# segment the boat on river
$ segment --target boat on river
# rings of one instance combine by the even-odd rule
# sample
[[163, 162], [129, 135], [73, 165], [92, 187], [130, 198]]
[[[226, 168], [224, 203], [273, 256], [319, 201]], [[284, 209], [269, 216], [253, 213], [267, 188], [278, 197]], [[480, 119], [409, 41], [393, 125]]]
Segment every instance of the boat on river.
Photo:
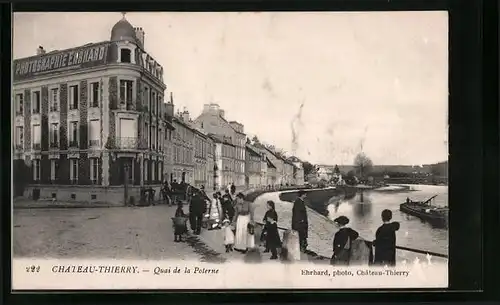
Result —
[[408, 199], [405, 203], [400, 204], [400, 211], [405, 213], [419, 218], [430, 223], [437, 225], [443, 226], [447, 226], [448, 221], [449, 207], [440, 207], [433, 205], [433, 201], [437, 196], [436, 194], [425, 201], [412, 201]]

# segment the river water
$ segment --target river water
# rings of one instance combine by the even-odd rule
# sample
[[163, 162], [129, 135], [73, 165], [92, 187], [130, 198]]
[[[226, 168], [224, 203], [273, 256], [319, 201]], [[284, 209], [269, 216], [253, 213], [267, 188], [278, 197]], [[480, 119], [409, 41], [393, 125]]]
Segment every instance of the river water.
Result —
[[[326, 212], [321, 213], [308, 208], [309, 228], [309, 236], [308, 241], [310, 249], [329, 258], [332, 254], [333, 237], [337, 229], [331, 221], [341, 215], [347, 216], [350, 220], [349, 226], [359, 232], [360, 236], [368, 240], [373, 240], [377, 229], [382, 223], [380, 214], [385, 208], [393, 211], [393, 221], [400, 222], [401, 227], [397, 234], [397, 245], [445, 254], [448, 255], [448, 229], [435, 228], [431, 225], [415, 217], [407, 215], [399, 211], [399, 205], [405, 201], [407, 197], [413, 200], [425, 200], [432, 196], [437, 195], [434, 204], [442, 206], [448, 206], [448, 186], [410, 185], [411, 191], [391, 192], [364, 191], [362, 200], [359, 193], [352, 199], [332, 198], [329, 202]], [[256, 207], [255, 211], [257, 220], [261, 220], [265, 212], [267, 200], [273, 200], [276, 204], [280, 227], [290, 228], [292, 203], [281, 201], [278, 192], [260, 195], [255, 201]], [[417, 257], [421, 260], [426, 260], [426, 256], [410, 252], [397, 250], [398, 260], [413, 260]], [[435, 261], [443, 259], [431, 258]]]

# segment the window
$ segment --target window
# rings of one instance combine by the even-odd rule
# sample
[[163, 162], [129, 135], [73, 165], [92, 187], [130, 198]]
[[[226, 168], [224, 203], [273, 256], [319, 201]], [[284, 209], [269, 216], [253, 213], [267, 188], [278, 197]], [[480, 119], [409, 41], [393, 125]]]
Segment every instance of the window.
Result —
[[24, 113], [24, 94], [20, 93], [22, 94], [16, 94], [16, 116], [23, 115]]
[[69, 147], [78, 147], [78, 138], [79, 140], [78, 133], [78, 121], [71, 121], [69, 127]]
[[150, 132], [148, 123], [145, 123], [146, 136], [147, 142], [147, 146], [149, 149], [150, 145]]
[[51, 148], [55, 148], [59, 147], [59, 139], [58, 134], [59, 136], [59, 124], [57, 123], [51, 123], [50, 126], [50, 131], [49, 135], [50, 145]]
[[151, 109], [151, 108], [149, 104], [149, 89], [146, 87], [144, 90], [144, 98], [143, 105], [145, 105], [150, 111]]
[[92, 184], [98, 184], [98, 183], [99, 177], [98, 179], [99, 174], [100, 160], [99, 158], [90, 158], [90, 176]]
[[100, 121], [98, 120], [90, 120], [89, 125], [89, 143], [90, 147], [96, 147], [100, 146]]
[[39, 181], [40, 179], [40, 160], [34, 160], [32, 161], [33, 175], [33, 180], [35, 181]]
[[133, 86], [133, 81], [127, 80], [120, 80], [120, 102], [123, 104], [128, 104], [132, 102]]
[[21, 149], [23, 148], [24, 128], [20, 126], [17, 126], [15, 130], [15, 141], [16, 147], [17, 149]]
[[152, 92], [151, 105], [151, 112], [154, 114], [156, 114], [156, 93], [154, 92]]
[[151, 126], [151, 148], [154, 149], [156, 144], [156, 138], [155, 140], [156, 136], [155, 138], [156, 132], [156, 128], [155, 126]]
[[59, 99], [59, 90], [58, 88], [54, 88], [50, 90], [50, 111], [53, 112], [57, 112], [59, 109], [58, 103]]
[[129, 49], [123, 48], [120, 50], [121, 62], [124, 63], [131, 63], [131, 50]]
[[34, 91], [33, 94], [33, 104], [32, 102], [33, 108], [33, 114], [38, 114], [40, 113], [41, 101], [40, 91]]
[[70, 180], [72, 184], [76, 184], [78, 180], [78, 159], [70, 159]]
[[71, 85], [73, 86], [69, 86], [69, 94], [68, 98], [69, 108], [70, 110], [77, 109], [78, 109], [79, 98], [78, 85]]
[[54, 159], [52, 159], [51, 162], [51, 180], [54, 181], [58, 179], [59, 164], [58, 160]]
[[37, 125], [33, 125], [33, 137], [32, 135], [33, 143], [33, 148], [36, 149], [40, 149], [41, 141], [41, 127], [38, 123]]
[[91, 107], [99, 107], [100, 86], [99, 82], [94, 82], [90, 84], [90, 103]]
[[163, 139], [162, 134], [162, 130], [160, 127], [158, 130], [158, 139], [157, 139], [159, 151], [162, 151], [162, 141]]
[[158, 94], [157, 99], [157, 105], [158, 113], [161, 114], [161, 111], [162, 99], [161, 95]]

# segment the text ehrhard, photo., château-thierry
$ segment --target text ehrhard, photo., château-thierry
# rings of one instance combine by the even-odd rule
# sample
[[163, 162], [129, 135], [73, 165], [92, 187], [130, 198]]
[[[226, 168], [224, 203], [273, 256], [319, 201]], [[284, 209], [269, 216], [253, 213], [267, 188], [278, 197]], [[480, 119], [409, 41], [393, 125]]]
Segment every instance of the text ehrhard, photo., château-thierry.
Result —
[[151, 186], [158, 195], [163, 179], [182, 181], [199, 187], [203, 185], [210, 189], [234, 183], [237, 187], [298, 182], [303, 185], [303, 171], [299, 163], [280, 158], [267, 149], [259, 148], [247, 143], [243, 124], [226, 120], [223, 110], [216, 104], [206, 104], [201, 115], [193, 120], [187, 110], [175, 113], [173, 95], [165, 96], [167, 86], [163, 79], [164, 68], [143, 49], [145, 36], [144, 29], [132, 26], [124, 17], [113, 26], [109, 41], [92, 43], [65, 50], [47, 51], [40, 47], [35, 56], [14, 60], [14, 73], [15, 121], [14, 180], [27, 182], [24, 188], [17, 188], [14, 192], [24, 192], [24, 196], [36, 198], [56, 198], [60, 200], [123, 202], [124, 175], [128, 175], [129, 195], [138, 200], [140, 187]]

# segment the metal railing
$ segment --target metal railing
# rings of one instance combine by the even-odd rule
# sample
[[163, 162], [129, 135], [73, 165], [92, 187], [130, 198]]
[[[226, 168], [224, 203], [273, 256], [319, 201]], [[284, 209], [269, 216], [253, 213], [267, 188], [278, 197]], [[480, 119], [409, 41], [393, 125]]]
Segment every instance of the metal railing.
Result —
[[41, 150], [41, 144], [39, 143], [34, 143], [32, 146], [34, 151], [35, 149], [36, 151]]
[[23, 148], [23, 144], [15, 144], [15, 147], [14, 145], [15, 150], [23, 150], [24, 146]]
[[53, 149], [59, 148], [59, 144], [57, 140], [52, 141], [54, 142], [50, 142], [49, 146], [52, 150]]
[[[396, 245], [395, 249], [421, 254], [427, 255], [428, 254], [432, 256], [444, 258], [448, 259], [448, 255], [447, 255], [440, 253], [424, 250], [407, 247], [399, 246]], [[291, 230], [286, 228], [278, 226], [278, 230], [284, 231]], [[373, 246], [373, 241], [366, 240], [369, 246]], [[264, 224], [260, 222], [254, 222], [260, 226], [264, 226]]]
[[120, 149], [144, 149], [147, 147], [145, 139], [143, 139], [136, 137], [117, 137], [115, 143], [115, 148]]

